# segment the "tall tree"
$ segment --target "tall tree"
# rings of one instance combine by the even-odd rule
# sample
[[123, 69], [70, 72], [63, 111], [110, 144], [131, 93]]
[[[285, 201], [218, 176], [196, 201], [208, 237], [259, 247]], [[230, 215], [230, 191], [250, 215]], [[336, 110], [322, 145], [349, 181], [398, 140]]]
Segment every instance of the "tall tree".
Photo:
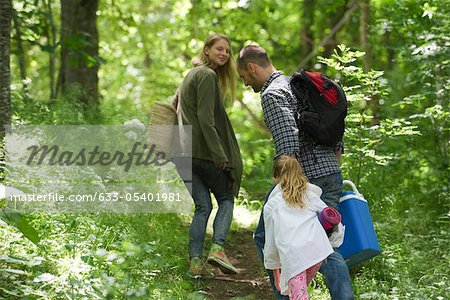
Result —
[[321, 41], [318, 45], [314, 47], [312, 52], [310, 52], [307, 56], [303, 58], [298, 67], [298, 68], [302, 68], [307, 65], [307, 64], [310, 60], [314, 58], [320, 48], [325, 46], [328, 42], [345, 23], [351, 18], [352, 14], [358, 7], [358, 3], [356, 1], [352, 1], [347, 5], [348, 9], [345, 12], [340, 20], [333, 26], [331, 30]]
[[[370, 19], [371, 21], [370, 12], [370, 0], [359, 0], [360, 15], [360, 19], [359, 36], [360, 46], [365, 53], [363, 60], [363, 66], [365, 71], [368, 72], [372, 67], [372, 46], [369, 41], [370, 27]], [[371, 110], [373, 118], [371, 120], [371, 124], [375, 125], [379, 124], [380, 113], [379, 96], [372, 96], [368, 104]]]
[[98, 102], [98, 71], [99, 67], [98, 50], [98, 34], [96, 20], [96, 14], [98, 6], [98, 0], [61, 0], [61, 63], [58, 81], [58, 90], [64, 94], [71, 91], [74, 87], [78, 88], [81, 96], [79, 100], [87, 106], [96, 105]]
[[[309, 53], [313, 52], [314, 40], [312, 29], [312, 25], [314, 24], [314, 0], [303, 0], [303, 6], [301, 22], [301, 42], [300, 40], [301, 47], [300, 52], [301, 56], [301, 60], [305, 58]], [[312, 63], [308, 63], [304, 68], [310, 69]]]
[[[348, 1], [344, 1], [339, 7], [339, 4], [335, 4], [336, 8], [331, 11], [328, 11], [328, 13], [325, 18], [328, 19], [328, 20], [331, 31], [345, 15], [347, 11]], [[338, 44], [336, 36], [337, 31], [335, 34], [329, 35], [330, 38], [328, 39], [324, 45], [325, 49], [323, 55], [325, 57], [330, 57], [334, 52], [337, 47]]]
[[4, 130], [4, 126], [11, 124], [11, 108], [10, 75], [10, 37], [11, 27], [12, 5], [12, 0], [0, 0], [0, 74], [0, 126], [1, 136], [3, 136]]
[[365, 53], [365, 55], [363, 58], [364, 70], [368, 72], [371, 68], [371, 59], [372, 55], [371, 50], [371, 46], [369, 42], [369, 37], [370, 15], [370, 0], [359, 0], [360, 12], [360, 26], [359, 31], [360, 43], [361, 47]]
[[50, 98], [52, 101], [56, 100], [56, 88], [55, 84], [56, 62], [56, 46], [57, 48], [56, 41], [56, 28], [53, 16], [52, 5], [52, 0], [47, 0], [45, 4], [46, 8], [46, 12], [48, 25], [46, 29], [46, 37], [48, 42], [49, 54], [49, 76]]
[[14, 33], [13, 35], [15, 40], [17, 51], [17, 56], [20, 74], [20, 78], [22, 82], [22, 91], [24, 96], [26, 96], [28, 92], [28, 88], [27, 73], [26, 64], [25, 51], [24, 46], [22, 40], [23, 40], [21, 26], [21, 21], [16, 10], [13, 9], [12, 14], [12, 20], [14, 29]]

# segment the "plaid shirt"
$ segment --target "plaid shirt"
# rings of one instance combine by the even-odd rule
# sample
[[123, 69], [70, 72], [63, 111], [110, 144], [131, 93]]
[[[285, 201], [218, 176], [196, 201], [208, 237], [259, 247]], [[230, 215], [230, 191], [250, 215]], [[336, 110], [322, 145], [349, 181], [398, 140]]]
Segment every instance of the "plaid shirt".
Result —
[[[299, 159], [305, 174], [309, 178], [316, 178], [340, 172], [339, 164], [335, 154], [335, 148], [317, 145], [301, 130], [299, 131], [294, 117], [300, 108], [299, 104], [292, 92], [289, 83], [289, 78], [279, 71], [275, 71], [267, 80], [261, 90], [261, 101], [264, 118], [265, 123], [272, 135], [276, 151], [276, 157], [283, 155], [291, 155], [295, 154]], [[341, 146], [340, 142], [337, 146]]]

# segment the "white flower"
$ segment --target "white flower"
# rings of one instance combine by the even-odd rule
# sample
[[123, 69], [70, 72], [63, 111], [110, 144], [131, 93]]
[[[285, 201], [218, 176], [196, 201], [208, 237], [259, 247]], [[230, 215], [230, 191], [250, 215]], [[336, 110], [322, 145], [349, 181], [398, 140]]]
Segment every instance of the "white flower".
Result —
[[146, 127], [140, 120], [135, 118], [131, 120], [125, 121], [123, 125], [128, 129], [132, 129], [145, 130], [146, 128]]
[[108, 254], [108, 251], [102, 248], [98, 248], [96, 252], [96, 255], [100, 257], [102, 257]]
[[109, 255], [108, 253], [107, 259], [108, 261], [112, 261], [117, 259], [120, 257], [115, 253], [110, 253]]
[[432, 42], [432, 43], [416, 48], [415, 49], [412, 53], [412, 55], [416, 55], [420, 53], [426, 57], [428, 56], [432, 56], [436, 54], [441, 50], [439, 46], [435, 43], [437, 42]]
[[56, 277], [53, 275], [49, 273], [44, 273], [36, 277], [33, 281], [36, 282], [49, 282], [55, 279]]

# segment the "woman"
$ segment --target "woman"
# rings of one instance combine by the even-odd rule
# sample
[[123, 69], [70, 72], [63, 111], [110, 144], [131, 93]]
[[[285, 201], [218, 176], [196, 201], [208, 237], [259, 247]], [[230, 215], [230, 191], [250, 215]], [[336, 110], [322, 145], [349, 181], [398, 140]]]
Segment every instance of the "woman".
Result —
[[226, 36], [219, 34], [210, 34], [207, 39], [200, 54], [193, 62], [193, 67], [185, 77], [179, 88], [179, 104], [178, 111], [182, 118], [182, 125], [192, 125], [192, 178], [189, 169], [190, 161], [185, 158], [176, 160], [177, 167], [190, 192], [195, 204], [195, 210], [189, 233], [189, 246], [190, 268], [189, 274], [196, 278], [202, 277], [204, 264], [202, 258], [203, 246], [205, 239], [207, 223], [212, 209], [211, 191], [213, 193], [218, 204], [218, 211], [214, 221], [212, 243], [207, 262], [218, 267], [225, 273], [234, 274], [238, 272], [224, 253], [224, 245], [232, 220], [234, 201], [234, 196], [238, 195], [242, 173], [242, 163], [239, 147], [231, 124], [226, 113], [223, 99], [227, 90], [231, 91], [231, 99], [235, 98], [235, 67], [229, 40]]

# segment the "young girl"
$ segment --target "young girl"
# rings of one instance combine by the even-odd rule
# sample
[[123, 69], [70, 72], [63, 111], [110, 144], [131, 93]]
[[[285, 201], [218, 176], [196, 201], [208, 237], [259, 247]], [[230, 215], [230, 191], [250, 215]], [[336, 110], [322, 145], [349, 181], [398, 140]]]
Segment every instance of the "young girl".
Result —
[[290, 295], [291, 300], [308, 299], [307, 287], [316, 274], [322, 263], [333, 250], [326, 233], [318, 218], [318, 214], [327, 206], [320, 198], [322, 191], [318, 186], [309, 183], [299, 163], [295, 157], [283, 155], [274, 160], [273, 175], [276, 186], [271, 193], [264, 207], [264, 217], [266, 237], [264, 248], [264, 262], [266, 269], [274, 270], [281, 269], [278, 288], [283, 295]]

